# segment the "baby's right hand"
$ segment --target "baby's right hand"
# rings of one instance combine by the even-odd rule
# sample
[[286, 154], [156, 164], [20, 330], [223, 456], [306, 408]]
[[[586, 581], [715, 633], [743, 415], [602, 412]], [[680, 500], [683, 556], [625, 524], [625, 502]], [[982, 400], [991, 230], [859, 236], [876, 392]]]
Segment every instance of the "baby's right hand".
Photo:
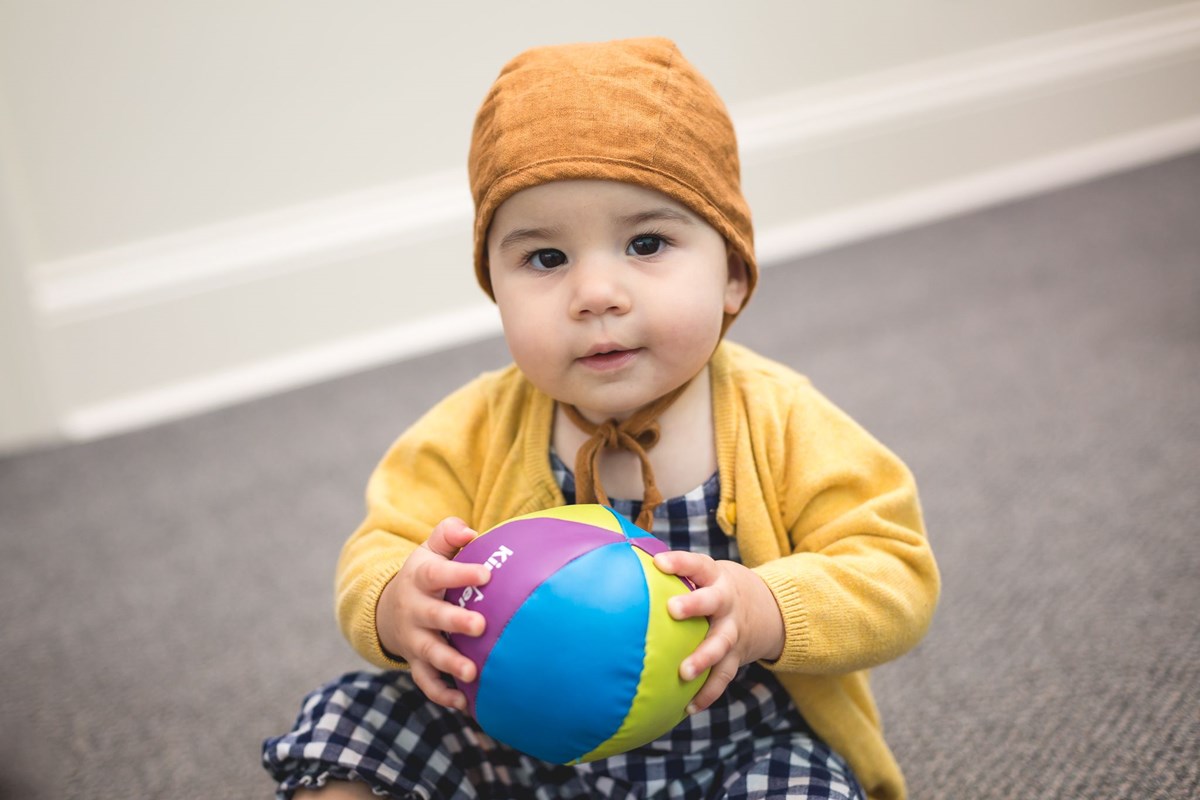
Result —
[[462, 710], [466, 709], [466, 698], [461, 692], [447, 686], [440, 673], [447, 673], [464, 682], [475, 679], [476, 666], [448, 643], [443, 633], [455, 633], [477, 636], [483, 634], [485, 619], [480, 613], [467, 610], [443, 600], [446, 590], [457, 587], [485, 585], [491, 572], [482, 565], [453, 562], [451, 558], [477, 535], [461, 519], [450, 517], [439, 523], [426, 541], [408, 558], [400, 571], [391, 579], [382, 592], [376, 614], [376, 625], [381, 642], [385, 650], [408, 661], [415, 684], [435, 703]]

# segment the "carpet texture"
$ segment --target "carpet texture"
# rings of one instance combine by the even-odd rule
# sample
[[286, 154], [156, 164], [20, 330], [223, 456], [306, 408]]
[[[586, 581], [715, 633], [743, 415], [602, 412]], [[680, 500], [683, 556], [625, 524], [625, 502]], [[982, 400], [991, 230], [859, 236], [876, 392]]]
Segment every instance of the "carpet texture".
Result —
[[[874, 673], [886, 729], [916, 798], [1190, 798], [1200, 792], [1200, 160], [1198, 154], [826, 253], [771, 271], [731, 337], [798, 368], [909, 463], [918, 477], [931, 537], [944, 575], [944, 595], [930, 635], [917, 649]], [[268, 797], [272, 788], [257, 763], [261, 738], [289, 727], [305, 691], [360, 662], [339, 637], [332, 617], [331, 572], [341, 541], [359, 521], [364, 480], [389, 441], [437, 398], [474, 375], [508, 360], [502, 341], [488, 341], [142, 432], [0, 459], [0, 798]]]

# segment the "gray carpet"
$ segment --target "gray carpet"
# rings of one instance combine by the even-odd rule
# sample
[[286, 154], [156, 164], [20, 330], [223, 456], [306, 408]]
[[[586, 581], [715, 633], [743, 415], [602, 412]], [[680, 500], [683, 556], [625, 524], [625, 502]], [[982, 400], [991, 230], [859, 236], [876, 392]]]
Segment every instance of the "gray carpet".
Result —
[[[797, 367], [908, 461], [917, 475], [944, 578], [944, 597], [931, 633], [918, 649], [875, 674], [889, 736], [917, 798], [1187, 798], [1200, 794], [1200, 225], [1200, 154], [827, 253], [770, 272], [733, 337]], [[289, 726], [303, 692], [359, 662], [338, 635], [331, 614], [331, 571], [342, 538], [358, 522], [364, 478], [391, 438], [443, 392], [506, 359], [502, 343], [489, 341], [155, 429], [88, 444], [56, 448], [0, 460], [0, 796], [8, 798], [267, 797], [271, 788], [257, 765], [260, 738]]]

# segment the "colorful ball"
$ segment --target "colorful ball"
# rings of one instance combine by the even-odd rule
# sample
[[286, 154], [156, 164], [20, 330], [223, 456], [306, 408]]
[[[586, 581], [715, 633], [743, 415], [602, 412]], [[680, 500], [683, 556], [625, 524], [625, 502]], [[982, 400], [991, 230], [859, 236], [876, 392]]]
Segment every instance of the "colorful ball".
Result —
[[687, 706], [707, 676], [707, 672], [686, 683], [679, 677], [679, 666], [708, 633], [708, 622], [702, 618], [675, 620], [667, 613], [667, 599], [693, 590], [686, 580], [660, 572], [651, 559], [667, 546], [614, 511], [598, 504], [559, 507], [509, 520], [481, 534], [458, 553], [456, 560], [487, 565], [493, 571], [487, 585], [447, 591], [447, 600], [483, 614], [488, 622], [482, 636], [450, 635], [451, 643], [478, 666], [477, 681], [458, 684], [468, 699], [468, 709], [488, 735], [523, 752], [549, 762], [568, 764], [597, 760], [635, 748], [661, 736], [683, 720]]

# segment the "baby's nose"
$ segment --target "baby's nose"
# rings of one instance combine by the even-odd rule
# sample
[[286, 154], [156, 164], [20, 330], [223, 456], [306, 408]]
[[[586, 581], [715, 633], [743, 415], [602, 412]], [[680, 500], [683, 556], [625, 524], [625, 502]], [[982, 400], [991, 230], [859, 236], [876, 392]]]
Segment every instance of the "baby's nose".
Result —
[[581, 260], [575, 264], [572, 273], [573, 286], [571, 314], [577, 317], [589, 314], [622, 314], [629, 310], [632, 298], [621, 271], [622, 265], [602, 258], [592, 258], [585, 261]]

